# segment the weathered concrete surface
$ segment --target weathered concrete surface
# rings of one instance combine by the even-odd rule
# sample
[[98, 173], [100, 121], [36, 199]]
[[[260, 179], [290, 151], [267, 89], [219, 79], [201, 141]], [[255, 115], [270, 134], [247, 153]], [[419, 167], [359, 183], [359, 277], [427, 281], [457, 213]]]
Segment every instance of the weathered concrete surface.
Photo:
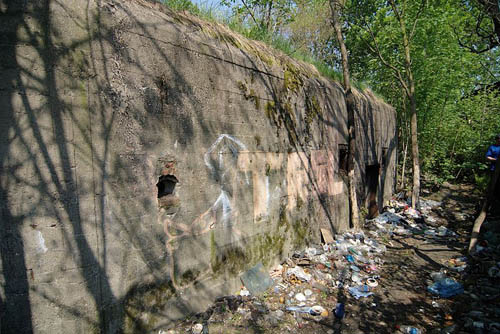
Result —
[[[233, 292], [239, 287], [238, 274], [260, 261], [270, 265], [293, 248], [319, 239], [320, 226], [336, 231], [347, 228], [347, 191], [339, 166], [340, 146], [346, 143], [346, 115], [343, 91], [338, 84], [320, 77], [314, 68], [297, 62], [219, 27], [176, 14], [146, 2], [101, 0], [59, 2], [49, 0], [37, 2], [1, 1], [0, 159], [1, 241], [1, 328], [3, 333], [88, 333], [149, 332], [181, 316], [200, 309], [221, 294]], [[376, 175], [378, 206], [390, 195], [394, 180], [395, 152], [395, 118], [393, 109], [368, 93], [358, 93], [357, 181], [360, 203], [364, 207], [367, 197], [366, 166], [380, 166], [380, 178]]]

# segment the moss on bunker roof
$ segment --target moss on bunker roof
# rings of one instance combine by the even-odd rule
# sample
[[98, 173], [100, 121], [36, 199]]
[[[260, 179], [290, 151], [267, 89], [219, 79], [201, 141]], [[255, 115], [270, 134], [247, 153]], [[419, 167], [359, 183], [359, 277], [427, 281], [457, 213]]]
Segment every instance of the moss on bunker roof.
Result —
[[[187, 11], [176, 11], [159, 2], [152, 0], [132, 0], [137, 3], [166, 15], [174, 22], [189, 27], [194, 28], [207, 37], [222, 42], [258, 59], [270, 69], [274, 67], [283, 71], [283, 75], [292, 68], [295, 76], [298, 78], [302, 77], [307, 78], [322, 78], [326, 80], [335, 82], [341, 87], [343, 86], [338, 80], [322, 75], [314, 65], [293, 58], [261, 41], [253, 40], [243, 36], [223, 24], [213, 21], [209, 21], [192, 14]], [[387, 104], [384, 99], [375, 93], [369, 88], [362, 89], [353, 87], [353, 91], [368, 98], [380, 103]]]

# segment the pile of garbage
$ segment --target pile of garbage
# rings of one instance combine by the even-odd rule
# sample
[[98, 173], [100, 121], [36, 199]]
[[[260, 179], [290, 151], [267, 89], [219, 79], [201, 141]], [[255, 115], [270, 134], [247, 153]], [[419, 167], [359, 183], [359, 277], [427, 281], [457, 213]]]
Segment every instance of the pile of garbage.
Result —
[[347, 232], [341, 235], [337, 235], [334, 243], [308, 248], [301, 252], [295, 252], [292, 257], [283, 264], [273, 268], [271, 275], [275, 278], [277, 285], [282, 292], [286, 292], [287, 296], [285, 302], [287, 311], [295, 311], [294, 307], [312, 306], [313, 300], [309, 298], [312, 294], [310, 289], [302, 289], [304, 285], [320, 291], [335, 293], [334, 290], [343, 289], [356, 299], [371, 296], [378, 285], [378, 271], [383, 262], [381, 256], [387, 248], [373, 239], [367, 238], [362, 230], [357, 232]]
[[[194, 318], [199, 321], [191, 325], [191, 333], [208, 333], [208, 327], [215, 328], [216, 323], [227, 325], [228, 321], [240, 327], [261, 325], [267, 327], [280, 325], [292, 332], [297, 328], [302, 328], [305, 322], [329, 323], [324, 333], [333, 333], [332, 324], [336, 322], [339, 327], [342, 320], [350, 311], [345, 301], [356, 301], [360, 299], [368, 299], [379, 292], [381, 268], [384, 264], [383, 255], [386, 251], [386, 246], [374, 239], [369, 237], [362, 231], [351, 231], [335, 236], [330, 243], [310, 246], [300, 251], [295, 251], [291, 257], [267, 271], [260, 262], [241, 276], [242, 288], [235, 295], [218, 299], [210, 309]], [[216, 312], [222, 308], [228, 312]], [[374, 308], [376, 303], [369, 302]], [[339, 299], [340, 294], [345, 297]], [[164, 333], [178, 333], [173, 331]]]
[[465, 293], [469, 300], [467, 310], [461, 315], [464, 322], [463, 327], [476, 333], [500, 333], [500, 235], [500, 219], [493, 219], [483, 223], [480, 240], [470, 254], [469, 265], [465, 277]]
[[[362, 303], [368, 307], [377, 308], [376, 297], [385, 294], [384, 283], [388, 283], [384, 268], [384, 257], [392, 238], [421, 236], [425, 239], [439, 240], [444, 238], [448, 240], [457, 237], [456, 233], [443, 226], [439, 226], [439, 218], [432, 213], [442, 203], [422, 199], [420, 211], [412, 209], [406, 202], [393, 200], [383, 213], [374, 219], [366, 221], [365, 230], [350, 231], [326, 238], [324, 244], [310, 246], [294, 253], [281, 263], [267, 271], [261, 262], [241, 275], [242, 287], [235, 295], [219, 298], [208, 310], [193, 317], [181, 331], [160, 331], [160, 334], [185, 332], [198, 333], [220, 332], [217, 328], [239, 327], [279, 327], [281, 332], [294, 332], [310, 323], [328, 324], [322, 333], [334, 333], [342, 324], [342, 319], [350, 316], [352, 303]], [[462, 295], [480, 304], [486, 298], [498, 301], [500, 288], [491, 282], [478, 281], [473, 284], [461, 284], [474, 267], [469, 258], [458, 256], [443, 263], [440, 271], [430, 272], [422, 290], [432, 299], [432, 307], [439, 308], [443, 306], [442, 299]], [[478, 332], [500, 333], [500, 325], [491, 319], [498, 319], [500, 307], [493, 312], [471, 303], [477, 307], [466, 316], [466, 325]], [[500, 278], [500, 262], [489, 261], [488, 275], [492, 278]], [[393, 332], [412, 333], [422, 333], [421, 329], [407, 325], [396, 325]], [[454, 324], [441, 329], [439, 333], [453, 333], [458, 325]], [[488, 248], [480, 242], [477, 254], [488, 254]]]
[[405, 202], [402, 201], [392, 200], [386, 210], [374, 219], [366, 221], [365, 227], [371, 230], [371, 235], [377, 237], [383, 235], [424, 235], [429, 238], [456, 238], [457, 234], [444, 226], [437, 227], [439, 218], [434, 214], [432, 210], [441, 206], [441, 203], [433, 200], [421, 200], [421, 206], [420, 211], [414, 209]]

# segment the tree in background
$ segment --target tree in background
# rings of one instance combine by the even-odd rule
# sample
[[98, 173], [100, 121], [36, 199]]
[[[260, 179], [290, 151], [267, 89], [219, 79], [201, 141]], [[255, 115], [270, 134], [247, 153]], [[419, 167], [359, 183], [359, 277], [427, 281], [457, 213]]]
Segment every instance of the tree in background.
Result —
[[477, 0], [475, 1], [464, 1], [463, 6], [471, 15], [464, 23], [464, 28], [462, 33], [456, 33], [461, 46], [475, 53], [481, 53], [489, 51], [500, 45], [500, 3], [496, 0]]
[[[457, 36], [465, 36], [466, 22], [472, 20], [477, 12], [463, 6], [459, 0], [450, 0], [437, 2], [428, 2], [423, 10], [419, 13], [421, 3], [372, 1], [352, 1], [347, 4], [350, 8], [346, 33], [351, 62], [351, 74], [356, 79], [365, 81], [398, 111], [400, 153], [405, 151], [407, 140], [411, 135], [406, 125], [412, 121], [411, 103], [400, 77], [409, 78], [408, 66], [401, 25], [393, 8], [399, 4], [399, 17], [405, 17], [405, 28], [409, 37], [410, 67], [415, 85], [414, 95], [417, 111], [419, 156], [426, 179], [440, 182], [448, 180], [474, 180], [484, 167], [484, 151], [493, 134], [500, 129], [498, 118], [498, 105], [494, 96], [486, 90], [477, 88], [496, 81], [498, 70], [498, 48], [479, 54], [473, 54], [460, 46]], [[377, 53], [381, 54], [390, 66], [384, 64]]]
[[303, 54], [309, 54], [329, 66], [333, 66], [337, 60], [334, 52], [335, 44], [335, 36], [331, 22], [331, 15], [328, 1], [322, 0], [296, 0], [296, 6], [294, 19], [287, 24], [284, 29], [284, 33], [289, 37], [290, 41], [295, 47], [297, 51]]
[[230, 7], [234, 15], [232, 19], [233, 20], [245, 27], [257, 38], [261, 35], [270, 35], [279, 34], [284, 26], [293, 19], [294, 9], [295, 5], [293, 1], [285, 0], [221, 0], [221, 3], [226, 6]]
[[355, 120], [354, 116], [356, 107], [355, 98], [351, 88], [347, 50], [345, 45], [341, 27], [340, 17], [340, 13], [343, 9], [344, 5], [344, 0], [330, 0], [330, 5], [332, 16], [332, 21], [340, 51], [342, 61], [343, 77], [343, 83], [345, 94], [346, 107], [348, 115], [348, 182], [349, 202], [351, 223], [353, 228], [359, 228], [359, 210], [357, 200], [355, 185], [355, 177], [354, 173], [355, 169], [354, 160], [356, 144], [355, 143]]
[[367, 49], [370, 56], [377, 59], [391, 74], [396, 80], [408, 100], [410, 112], [411, 145], [412, 151], [413, 172], [412, 197], [412, 207], [418, 207], [420, 190], [420, 170], [417, 109], [416, 83], [413, 72], [413, 42], [421, 16], [427, 6], [427, 0], [422, 0], [417, 2], [406, 0], [399, 1], [391, 0], [387, 2], [375, 0], [371, 1], [359, 0], [352, 0], [348, 12], [348, 21], [352, 31], [351, 36], [355, 36], [359, 42], [355, 47]]

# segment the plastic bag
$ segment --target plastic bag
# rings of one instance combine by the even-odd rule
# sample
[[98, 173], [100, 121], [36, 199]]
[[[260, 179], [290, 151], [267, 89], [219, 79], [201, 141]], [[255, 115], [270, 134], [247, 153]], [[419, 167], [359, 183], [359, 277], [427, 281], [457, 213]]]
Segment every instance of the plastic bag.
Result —
[[446, 298], [456, 295], [461, 294], [464, 292], [463, 286], [458, 282], [453, 279], [449, 278], [444, 278], [427, 287], [428, 291], [441, 297]]

